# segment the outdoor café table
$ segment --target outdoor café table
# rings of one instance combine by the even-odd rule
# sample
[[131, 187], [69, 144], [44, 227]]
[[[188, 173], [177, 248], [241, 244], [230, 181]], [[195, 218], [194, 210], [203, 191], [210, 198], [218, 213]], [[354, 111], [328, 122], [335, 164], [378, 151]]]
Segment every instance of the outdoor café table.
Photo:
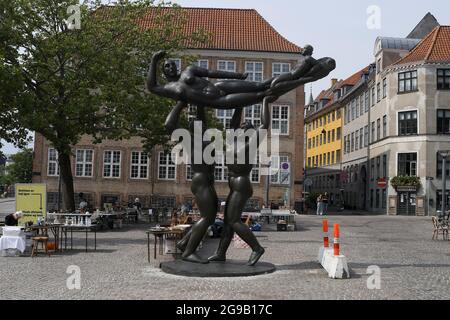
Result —
[[[95, 226], [77, 225], [63, 225], [61, 226], [62, 230], [62, 235], [64, 235], [65, 239], [65, 245], [64, 247], [66, 251], [67, 249], [67, 232], [69, 229], [70, 233], [70, 248], [72, 251], [73, 247], [73, 232], [85, 232], [85, 251], [88, 252], [88, 232], [94, 232], [94, 250], [96, 250], [96, 233], [97, 231]], [[61, 239], [61, 248], [62, 246], [62, 237]]]
[[[32, 231], [36, 231], [38, 235], [47, 236], [48, 236], [48, 231], [49, 229], [52, 233], [55, 241], [55, 251], [57, 251], [58, 244], [60, 243], [60, 231], [62, 224], [47, 224], [43, 225], [32, 225], [28, 227], [28, 230]], [[59, 245], [59, 250], [62, 251], [62, 242], [60, 246]]]
[[[172, 235], [176, 237], [174, 238], [180, 238], [184, 235], [185, 231], [186, 230], [180, 229], [151, 229], [147, 231], [146, 230], [147, 238], [148, 260], [149, 263], [150, 261], [150, 235], [153, 235], [155, 240], [154, 243], [154, 260], [156, 260], [156, 251], [158, 240], [159, 238], [159, 254], [162, 255], [163, 253], [163, 243], [164, 237], [166, 237]], [[175, 254], [177, 249], [175, 245]]]
[[65, 219], [70, 218], [73, 222], [73, 224], [77, 225], [81, 223], [85, 224], [87, 219], [87, 218], [92, 216], [92, 214], [88, 213], [49, 213], [48, 216], [53, 216], [57, 218], [57, 221], [59, 221], [63, 223], [65, 223], [68, 221], [60, 221], [59, 218], [61, 217]]

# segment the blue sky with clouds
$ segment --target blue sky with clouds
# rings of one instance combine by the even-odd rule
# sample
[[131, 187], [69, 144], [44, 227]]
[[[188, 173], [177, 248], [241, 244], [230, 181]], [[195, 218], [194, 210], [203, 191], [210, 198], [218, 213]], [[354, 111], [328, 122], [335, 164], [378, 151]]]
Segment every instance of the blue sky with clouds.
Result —
[[[289, 40], [298, 45], [310, 44], [315, 46], [315, 57], [330, 56], [337, 60], [337, 68], [328, 78], [313, 84], [314, 96], [327, 87], [331, 78], [345, 78], [372, 62], [374, 42], [377, 36], [383, 36], [404, 37], [411, 31], [427, 12], [431, 12], [442, 25], [450, 25], [450, 1], [446, 0], [394, 0], [317, 0], [311, 1], [273, 0], [174, 0], [182, 6], [195, 7], [249, 8], [255, 9], [280, 33]], [[367, 24], [368, 17], [367, 9], [374, 5], [380, 7], [380, 29], [368, 29]], [[7, 153], [12, 153], [16, 151], [13, 147], [8, 145], [1, 150]], [[305, 89], [309, 92], [309, 86]]]

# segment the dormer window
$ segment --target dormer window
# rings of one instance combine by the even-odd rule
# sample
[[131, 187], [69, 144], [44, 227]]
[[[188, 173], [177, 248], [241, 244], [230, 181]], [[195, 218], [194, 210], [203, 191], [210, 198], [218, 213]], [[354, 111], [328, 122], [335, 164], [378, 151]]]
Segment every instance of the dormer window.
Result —
[[376, 69], [378, 75], [381, 71], [381, 67], [382, 69], [381, 64], [381, 58], [377, 60]]
[[322, 99], [321, 102], [321, 108], [325, 107], [329, 102], [331, 100], [327, 99]]
[[341, 97], [341, 91], [339, 90], [335, 90], [334, 93], [334, 99], [337, 100]]

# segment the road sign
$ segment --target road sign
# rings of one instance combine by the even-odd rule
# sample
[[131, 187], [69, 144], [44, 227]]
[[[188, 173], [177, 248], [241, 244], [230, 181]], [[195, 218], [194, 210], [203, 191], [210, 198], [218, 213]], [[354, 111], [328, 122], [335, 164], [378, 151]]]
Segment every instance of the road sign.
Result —
[[281, 169], [285, 170], [289, 170], [290, 165], [288, 164], [290, 163], [285, 162], [281, 164]]
[[47, 208], [47, 201], [46, 184], [16, 184], [15, 188], [16, 206], [16, 211], [22, 211], [22, 216], [19, 221], [19, 224], [22, 225], [30, 221], [37, 224], [38, 217], [44, 218], [46, 216]]
[[385, 178], [379, 178], [377, 181], [377, 186], [380, 188], [386, 188], [387, 184], [387, 182]]

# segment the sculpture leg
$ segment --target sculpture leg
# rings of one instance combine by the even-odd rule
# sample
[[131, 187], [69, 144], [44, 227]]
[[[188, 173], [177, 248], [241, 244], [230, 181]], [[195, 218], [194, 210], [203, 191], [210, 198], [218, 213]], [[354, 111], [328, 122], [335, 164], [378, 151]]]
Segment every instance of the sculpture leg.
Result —
[[264, 91], [270, 88], [271, 82], [267, 81], [263, 82], [259, 82], [241, 81], [243, 80], [235, 81], [229, 80], [227, 81], [219, 81], [214, 84], [217, 88], [227, 94], [244, 93], [255, 92], [259, 92]]
[[221, 238], [219, 244], [216, 254], [207, 259], [212, 262], [217, 261], [222, 262], [226, 261], [226, 253], [231, 242], [233, 237], [234, 233], [232, 226], [229, 224], [225, 223]]
[[241, 221], [241, 215], [246, 203], [252, 194], [252, 188], [248, 177], [240, 177], [233, 182], [233, 189], [230, 195], [226, 214], [230, 220], [231, 227], [239, 236], [243, 240], [250, 246], [253, 251], [248, 261], [248, 265], [252, 266], [256, 264], [265, 251], [259, 243], [255, 236], [248, 226]]
[[209, 226], [214, 223], [217, 212], [217, 207], [218, 199], [214, 188], [206, 174], [198, 173], [194, 175], [192, 183], [192, 189], [194, 193], [197, 205], [199, 209], [201, 217], [200, 221], [195, 224], [192, 228], [184, 251], [182, 257], [183, 260], [196, 263], [207, 263], [208, 261], [200, 258], [196, 253], [196, 251], [206, 232]]
[[207, 259], [210, 261], [217, 261], [221, 262], [226, 261], [226, 253], [231, 242], [234, 234], [234, 231], [230, 223], [229, 217], [228, 217], [227, 213], [228, 209], [228, 205], [230, 198], [231, 193], [227, 199], [225, 208], [224, 225], [224, 226], [218, 248], [215, 254], [209, 258]]
[[177, 249], [178, 249], [182, 252], [184, 252], [185, 251], [190, 238], [192, 233], [192, 229], [190, 229], [186, 235], [177, 243]]

